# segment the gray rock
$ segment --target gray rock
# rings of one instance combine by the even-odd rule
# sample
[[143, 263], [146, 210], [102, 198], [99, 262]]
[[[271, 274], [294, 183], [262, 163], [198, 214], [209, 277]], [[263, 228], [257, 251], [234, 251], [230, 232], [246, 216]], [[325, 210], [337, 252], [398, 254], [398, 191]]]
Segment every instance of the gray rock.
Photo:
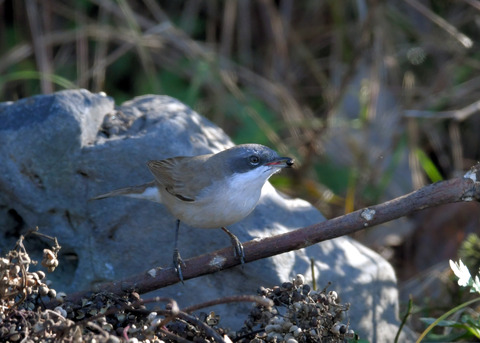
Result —
[[[114, 198], [98, 201], [88, 201], [91, 197], [121, 187], [139, 184], [153, 180], [145, 164], [147, 160], [220, 151], [233, 144], [221, 129], [176, 100], [165, 96], [141, 96], [115, 108], [112, 98], [82, 90], [70, 90], [0, 105], [0, 225], [3, 235], [1, 242], [2, 254], [12, 247], [19, 234], [37, 225], [44, 234], [57, 237], [62, 246], [59, 270], [49, 276], [55, 289], [68, 292], [91, 288], [94, 284], [107, 280], [120, 279], [156, 266], [171, 266], [175, 219], [159, 204], [128, 198]], [[258, 287], [278, 285], [301, 272], [311, 284], [310, 259], [314, 259], [318, 286], [322, 287], [332, 281], [330, 288], [338, 292], [343, 303], [352, 303], [348, 319], [352, 328], [369, 341], [392, 341], [397, 329], [398, 302], [395, 275], [390, 265], [378, 255], [350, 238], [343, 237], [303, 249], [192, 280], [162, 289], [158, 293], [178, 299], [181, 307], [233, 294], [255, 294]], [[268, 183], [260, 203], [252, 215], [230, 228], [242, 241], [277, 234], [324, 220], [321, 214], [304, 200], [284, 198]], [[230, 245], [228, 237], [220, 230], [200, 230], [183, 226], [179, 243], [184, 259]], [[249, 311], [250, 304], [236, 306], [230, 305], [212, 309], [221, 315], [223, 324], [238, 330]], [[35, 241], [26, 248], [41, 251], [46, 245]]]

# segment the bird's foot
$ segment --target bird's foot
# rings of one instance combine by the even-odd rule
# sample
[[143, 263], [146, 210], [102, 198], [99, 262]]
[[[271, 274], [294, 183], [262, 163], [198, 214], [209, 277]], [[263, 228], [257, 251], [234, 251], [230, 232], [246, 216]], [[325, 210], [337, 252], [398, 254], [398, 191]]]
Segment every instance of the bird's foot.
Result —
[[222, 227], [222, 230], [228, 234], [230, 238], [232, 245], [234, 249], [234, 255], [240, 259], [242, 266], [245, 262], [245, 258], [244, 249], [242, 244], [238, 238], [232, 233], [224, 227]]
[[184, 281], [181, 266], [186, 267], [186, 266], [182, 258], [181, 257], [179, 252], [178, 249], [174, 249], [173, 258], [173, 263], [175, 271], [177, 274], [181, 282], [184, 283]]

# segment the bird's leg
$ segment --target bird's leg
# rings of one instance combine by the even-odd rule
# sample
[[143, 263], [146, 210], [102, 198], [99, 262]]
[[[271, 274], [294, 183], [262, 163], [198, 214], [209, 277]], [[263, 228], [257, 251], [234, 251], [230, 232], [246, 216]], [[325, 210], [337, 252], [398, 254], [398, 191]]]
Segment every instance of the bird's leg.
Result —
[[220, 228], [226, 233], [228, 234], [231, 240], [231, 242], [234, 248], [234, 252], [235, 256], [240, 258], [241, 263], [243, 264], [245, 263], [244, 258], [245, 260], [244, 250], [243, 246], [239, 239], [232, 233], [224, 227]]
[[181, 257], [177, 247], [178, 243], [178, 239], [180, 224], [180, 220], [177, 219], [176, 224], [175, 239], [174, 243], [173, 262], [175, 270], [178, 276], [182, 283], [183, 283], [183, 276], [181, 268], [182, 264], [185, 268], [185, 264]]

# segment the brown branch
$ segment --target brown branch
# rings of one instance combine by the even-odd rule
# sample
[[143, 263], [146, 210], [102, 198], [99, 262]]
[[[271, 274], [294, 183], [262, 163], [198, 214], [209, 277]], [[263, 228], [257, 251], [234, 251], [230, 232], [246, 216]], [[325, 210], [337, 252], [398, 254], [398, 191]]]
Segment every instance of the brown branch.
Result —
[[[480, 164], [476, 164], [464, 177], [435, 183], [408, 194], [375, 206], [353, 212], [349, 214], [282, 234], [261, 239], [257, 239], [244, 243], [245, 259], [246, 263], [306, 247], [327, 240], [342, 236], [407, 215], [419, 210], [443, 204], [467, 201], [480, 201], [480, 170]], [[158, 267], [122, 280], [102, 284], [96, 287], [100, 290], [120, 294], [126, 291], [134, 290], [141, 294], [180, 282], [172, 267], [166, 268]], [[185, 261], [186, 266], [183, 270], [183, 275], [185, 280], [237, 266], [240, 262], [234, 255], [230, 247], [192, 258]], [[67, 296], [66, 301], [77, 302], [90, 292], [79, 292]]]
[[235, 296], [223, 297], [202, 303], [193, 305], [182, 309], [182, 311], [186, 313], [190, 313], [206, 307], [217, 306], [215, 305], [224, 304], [238, 302], [254, 302], [265, 307], [273, 307], [273, 301], [260, 296], [248, 295], [237, 295]]

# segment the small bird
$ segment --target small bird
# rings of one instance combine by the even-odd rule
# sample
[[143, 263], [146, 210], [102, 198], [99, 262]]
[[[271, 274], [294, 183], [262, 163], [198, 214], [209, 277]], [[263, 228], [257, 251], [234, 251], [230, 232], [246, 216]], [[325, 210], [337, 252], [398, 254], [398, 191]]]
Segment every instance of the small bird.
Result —
[[103, 199], [108, 197], [123, 196], [149, 200], [163, 204], [177, 220], [176, 225], [173, 260], [174, 268], [183, 283], [182, 265], [185, 267], [177, 246], [180, 225], [180, 221], [197, 228], [220, 228], [229, 235], [236, 256], [244, 263], [244, 252], [242, 244], [236, 236], [227, 230], [226, 226], [236, 223], [250, 214], [256, 206], [260, 198], [262, 188], [267, 180], [275, 173], [286, 167], [292, 167], [294, 163], [293, 159], [286, 157], [281, 157], [273, 150], [265, 146], [257, 144], [246, 144], [233, 147], [215, 154], [208, 154], [190, 157], [184, 156], [149, 161], [147, 165], [154, 177], [154, 181], [142, 185], [124, 188], [94, 197], [93, 200]]

